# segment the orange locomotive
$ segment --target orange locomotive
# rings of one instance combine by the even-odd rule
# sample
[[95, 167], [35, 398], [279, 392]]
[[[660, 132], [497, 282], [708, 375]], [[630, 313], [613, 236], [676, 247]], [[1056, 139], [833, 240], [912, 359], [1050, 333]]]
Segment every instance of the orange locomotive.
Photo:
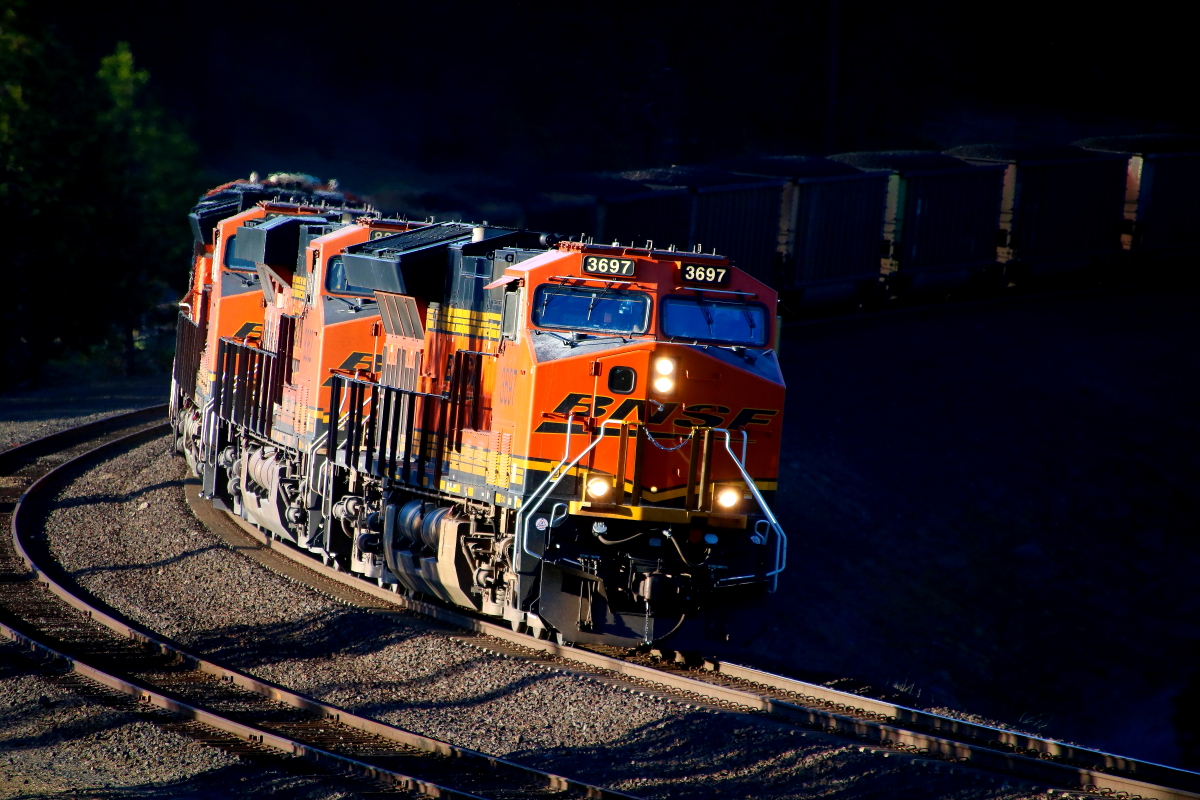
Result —
[[715, 255], [558, 241], [551, 235], [455, 223], [411, 226], [370, 216], [321, 226], [264, 206], [221, 223], [218, 239], [258, 242], [237, 252], [256, 256], [263, 324], [260, 336], [211, 336], [202, 361], [211, 365], [210, 389], [179, 398], [176, 428], [211, 498], [277, 537], [377, 583], [507, 619], [516, 628], [566, 641], [635, 646], [701, 626], [684, 626], [732, 586], [773, 586], [786, 561], [786, 537], [768, 506], [777, 481], [784, 387], [776, 355], [775, 292]]
[[[366, 214], [366, 207], [337, 191], [314, 185], [308, 177], [282, 174], [262, 182], [238, 180], [213, 189], [204, 196], [189, 215], [194, 238], [194, 256], [188, 294], [181, 300], [170, 410], [180, 432], [186, 431], [188, 440], [199, 436], [200, 413], [194, 409], [203, 408], [211, 392], [212, 361], [218, 341], [225, 337], [254, 338], [261, 335], [265, 307], [259, 285], [261, 277], [253, 260], [237, 256], [235, 233], [243, 222], [285, 215], [305, 217], [307, 222], [318, 224]], [[194, 472], [199, 470], [192, 450], [184, 450], [191, 460]]]

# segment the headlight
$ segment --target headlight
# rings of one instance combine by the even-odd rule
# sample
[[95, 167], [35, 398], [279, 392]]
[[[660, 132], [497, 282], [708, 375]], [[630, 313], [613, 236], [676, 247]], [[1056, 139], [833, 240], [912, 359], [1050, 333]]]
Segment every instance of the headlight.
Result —
[[742, 493], [736, 489], [730, 488], [725, 488], [720, 491], [717, 496], [717, 504], [723, 508], [728, 509], [734, 508], [742, 498]]
[[592, 480], [588, 484], [587, 489], [588, 495], [594, 499], [599, 499], [607, 495], [612, 488], [609, 479], [597, 478]]
[[668, 376], [675, 372], [675, 363], [673, 359], [663, 357], [656, 360], [654, 367], [657, 374], [664, 376]]
[[657, 377], [654, 382], [654, 387], [657, 392], [661, 394], [665, 394], [670, 393], [673, 389], [675, 384], [674, 380], [668, 377]]

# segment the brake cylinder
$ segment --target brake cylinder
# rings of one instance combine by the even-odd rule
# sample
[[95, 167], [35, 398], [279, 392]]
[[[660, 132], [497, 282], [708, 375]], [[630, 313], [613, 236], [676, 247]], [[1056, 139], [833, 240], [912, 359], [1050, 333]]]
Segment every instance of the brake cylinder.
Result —
[[251, 449], [248, 454], [247, 465], [247, 478], [265, 490], [270, 490], [274, 482], [274, 478], [278, 468], [276, 460], [277, 449], [270, 447]]
[[442, 521], [452, 515], [453, 509], [449, 507], [439, 507], [424, 515], [421, 522], [420, 531], [421, 539], [425, 545], [436, 552], [438, 548], [441, 525]]
[[418, 541], [422, 516], [430, 504], [420, 500], [413, 500], [402, 506], [396, 515], [396, 532], [399, 538], [403, 538], [411, 542]]

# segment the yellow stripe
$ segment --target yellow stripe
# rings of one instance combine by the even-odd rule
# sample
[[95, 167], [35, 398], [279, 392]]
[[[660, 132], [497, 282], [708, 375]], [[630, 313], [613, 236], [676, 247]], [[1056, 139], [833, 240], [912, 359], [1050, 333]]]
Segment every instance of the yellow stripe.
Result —
[[493, 312], [482, 312], [469, 309], [462, 309], [450, 307], [439, 310], [438, 316], [458, 320], [482, 321], [499, 325], [501, 318], [501, 314]]
[[[643, 498], [647, 500], [667, 500], [680, 498], [686, 496], [686, 486], [677, 488], [655, 492], [651, 493], [647, 487], [643, 487]], [[777, 482], [773, 481], [755, 480], [755, 486], [761, 491], [775, 491], [777, 488]], [[627, 491], [632, 491], [632, 485], [630, 481], [626, 481], [626, 487]], [[716, 483], [728, 484], [728, 481], [716, 481]], [[743, 482], [739, 481], [736, 483], [740, 484]]]
[[[532, 470], [549, 471], [555, 463], [542, 459], [530, 459], [513, 456], [512, 463], [526, 470]], [[670, 499], [683, 496], [686, 492], [686, 487], [675, 489], [660, 491], [652, 495], [645, 486], [647, 497]], [[761, 491], [775, 491], [777, 487], [777, 480], [755, 480], [755, 486]], [[588, 475], [589, 471], [586, 467], [576, 466], [566, 474], [578, 476]], [[628, 479], [625, 482], [627, 490], [632, 490], [632, 481]], [[723, 484], [729, 481], [715, 481]]]
[[430, 329], [438, 333], [447, 333], [498, 339], [501, 322], [501, 315], [494, 312], [480, 312], [467, 309], [447, 308], [430, 314], [428, 324]]
[[[547, 460], [535, 459], [525, 459], [514, 456], [511, 463], [523, 471], [533, 470], [548, 471], [552, 468], [555, 462], [551, 462]], [[565, 474], [576, 476], [582, 476], [587, 474], [589, 470], [585, 467], [577, 466], [571, 469]]]
[[609, 518], [686, 524], [697, 518], [718, 518], [721, 522], [720, 527], [746, 528], [747, 517], [743, 515], [732, 516], [716, 515], [710, 512], [691, 511], [675, 508], [664, 508], [652, 506], [612, 506], [591, 508], [589, 503], [570, 501], [569, 506], [569, 514], [576, 515]]

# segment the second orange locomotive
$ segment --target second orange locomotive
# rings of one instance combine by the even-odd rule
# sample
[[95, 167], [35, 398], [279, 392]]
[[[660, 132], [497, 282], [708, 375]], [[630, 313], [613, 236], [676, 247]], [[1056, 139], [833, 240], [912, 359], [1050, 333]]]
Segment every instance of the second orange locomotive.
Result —
[[209, 268], [213, 286], [231, 268], [218, 242], [236, 236], [239, 264], [253, 263], [260, 295], [261, 327], [235, 335], [194, 337], [192, 353], [177, 353], [175, 412], [179, 441], [213, 499], [284, 541], [385, 585], [507, 619], [516, 628], [566, 641], [635, 646], [677, 632], [730, 586], [773, 586], [786, 562], [786, 538], [769, 507], [776, 485], [785, 388], [776, 356], [776, 293], [716, 255], [559, 241], [551, 235], [455, 223], [417, 225], [325, 208], [267, 206], [225, 221]]

